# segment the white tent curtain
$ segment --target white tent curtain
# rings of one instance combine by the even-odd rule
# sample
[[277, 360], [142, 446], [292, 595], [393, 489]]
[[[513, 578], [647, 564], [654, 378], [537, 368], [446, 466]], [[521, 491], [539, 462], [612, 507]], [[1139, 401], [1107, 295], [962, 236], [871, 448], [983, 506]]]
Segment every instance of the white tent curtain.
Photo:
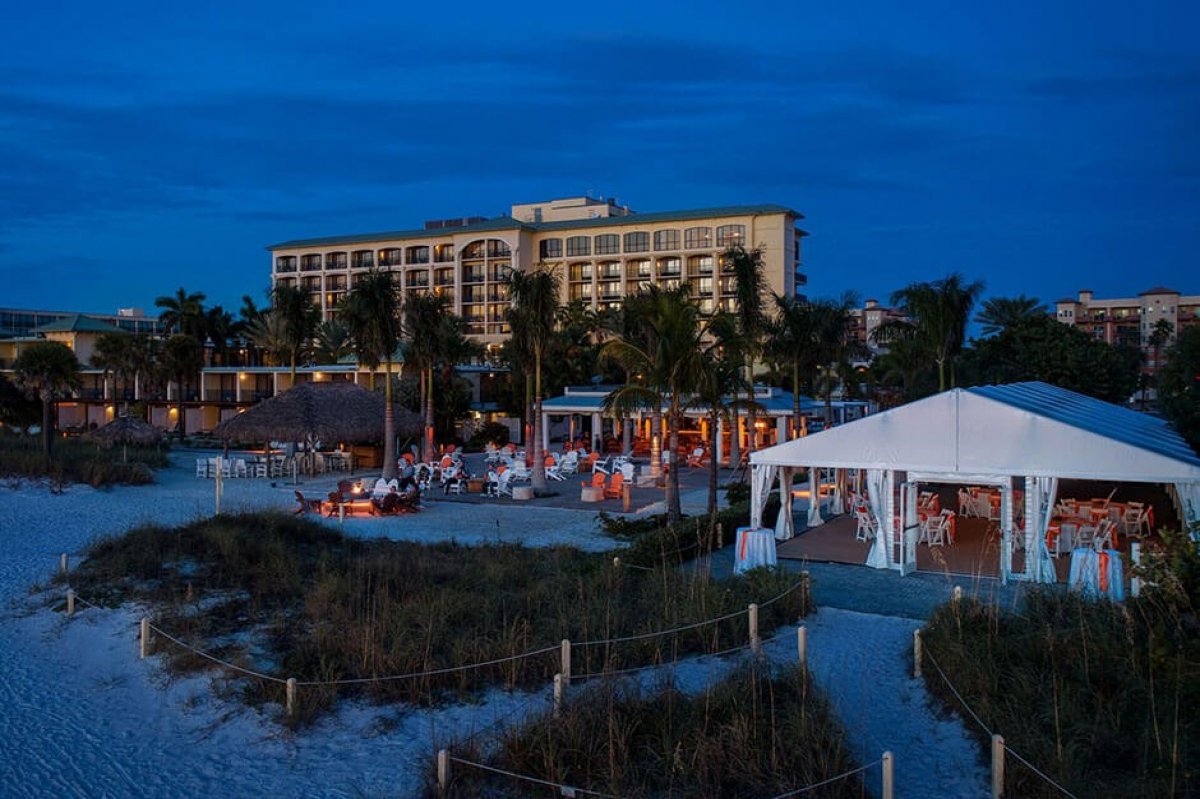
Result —
[[[1053, 513], [1053, 509], [1057, 498], [1058, 477], [1034, 477], [1038, 485], [1038, 492], [1040, 500], [1038, 514], [1037, 540], [1034, 544], [1037, 552], [1037, 569], [1034, 578], [1037, 582], [1050, 583], [1057, 582], [1057, 574], [1046, 543], [1046, 537]], [[1025, 557], [1031, 557], [1028, 549]]]
[[848, 477], [846, 468], [836, 468], [834, 471], [834, 488], [833, 503], [830, 509], [831, 513], [839, 515], [847, 512], [848, 486]]
[[1024, 579], [1036, 582], [1037, 568], [1039, 561], [1036, 545], [1037, 531], [1041, 529], [1040, 520], [1040, 487], [1038, 481], [1031, 477], [1025, 477], [1024, 536], [1025, 567]]
[[902, 542], [903, 552], [903, 563], [915, 565], [917, 539], [920, 533], [919, 526], [919, 485], [915, 482], [904, 482], [901, 491], [903, 526], [903, 538]]
[[753, 464], [752, 471], [751, 488], [752, 492], [751, 501], [751, 513], [750, 526], [755, 527], [762, 527], [762, 514], [778, 467], [773, 465]]
[[787, 540], [795, 536], [792, 507], [793, 501], [792, 485], [794, 470], [789, 467], [782, 467], [780, 471], [780, 491], [781, 507], [775, 530], [775, 536], [777, 540]]
[[881, 469], [867, 469], [865, 480], [871, 514], [876, 522], [878, 532], [873, 541], [865, 564], [875, 568], [888, 568], [891, 563], [890, 538], [888, 531], [890, 524], [884, 522], [887, 509], [887, 472]]
[[820, 511], [820, 489], [821, 485], [820, 474], [820, 468], [809, 466], [809, 505], [807, 519], [807, 527], [814, 527], [823, 524], [823, 520]]
[[1181, 509], [1181, 517], [1186, 528], [1200, 521], [1200, 483], [1175, 483], [1174, 487]]

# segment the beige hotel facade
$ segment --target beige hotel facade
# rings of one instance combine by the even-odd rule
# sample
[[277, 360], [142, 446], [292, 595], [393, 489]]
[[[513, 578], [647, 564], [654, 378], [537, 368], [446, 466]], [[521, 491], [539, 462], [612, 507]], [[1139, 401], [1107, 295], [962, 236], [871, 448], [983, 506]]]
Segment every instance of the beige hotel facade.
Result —
[[729, 246], [761, 247], [770, 291], [800, 297], [807, 282], [801, 266], [801, 239], [807, 234], [796, 225], [803, 215], [781, 205], [752, 205], [639, 214], [610, 200], [578, 197], [512, 206], [510, 215], [489, 219], [476, 217], [428, 222], [414, 230], [294, 240], [272, 245], [272, 285], [295, 285], [309, 291], [327, 319], [335, 315], [338, 303], [359, 277], [374, 268], [393, 272], [402, 291], [443, 293], [468, 324], [468, 333], [483, 344], [500, 344], [510, 333], [504, 316], [509, 302], [504, 278], [509, 269], [527, 270], [539, 263], [558, 265], [563, 279], [563, 302], [580, 300], [598, 312], [619, 306], [623, 299], [648, 286], [672, 287], [687, 281], [703, 312], [734, 307], [735, 279], [722, 270], [721, 255]]

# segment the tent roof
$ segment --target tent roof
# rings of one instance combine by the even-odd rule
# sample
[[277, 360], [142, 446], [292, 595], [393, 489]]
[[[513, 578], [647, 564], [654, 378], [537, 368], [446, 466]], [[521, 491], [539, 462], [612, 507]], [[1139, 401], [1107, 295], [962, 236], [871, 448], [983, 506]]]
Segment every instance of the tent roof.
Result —
[[1163, 420], [1043, 383], [1034, 382], [952, 390], [752, 454], [753, 464], [895, 469], [925, 473], [1047, 476], [1133, 482], [1200, 482], [1200, 459]]

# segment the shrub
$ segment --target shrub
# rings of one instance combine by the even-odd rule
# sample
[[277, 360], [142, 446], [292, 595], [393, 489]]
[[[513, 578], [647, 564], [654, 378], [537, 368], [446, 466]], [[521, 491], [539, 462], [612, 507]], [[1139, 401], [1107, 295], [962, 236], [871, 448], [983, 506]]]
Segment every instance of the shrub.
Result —
[[47, 478], [56, 482], [81, 482], [97, 487], [113, 484], [141, 485], [154, 482], [152, 468], [165, 468], [168, 464], [166, 451], [153, 448], [128, 447], [128, 462], [123, 462], [123, 452], [120, 446], [103, 449], [90, 442], [77, 439], [63, 439], [55, 442], [52, 462], [45, 462], [37, 437], [0, 435], [0, 475], [11, 477]]
[[[515, 685], [549, 681], [559, 668], [557, 646], [563, 638], [583, 642], [656, 631], [721, 616], [786, 593], [781, 600], [761, 607], [760, 628], [765, 632], [804, 615], [808, 598], [793, 588], [795, 576], [761, 571], [721, 581], [671, 567], [654, 572], [614, 567], [609, 556], [566, 548], [528, 549], [511, 545], [474, 547], [346, 538], [320, 523], [279, 513], [216, 517], [179, 528], [141, 527], [121, 537], [98, 541], [71, 579], [82, 597], [113, 603], [134, 600], [156, 603], [163, 628], [229, 659], [278, 676], [317, 680], [358, 679], [425, 671], [502, 658], [547, 647], [554, 649], [538, 656], [422, 679], [364, 683], [339, 690], [381, 701], [437, 702], [448, 693], [473, 691], [485, 684]], [[746, 643], [746, 620], [737, 617], [676, 634], [611, 645], [577, 646], [572, 655], [577, 674], [668, 661], [681, 654], [718, 651]], [[331, 687], [304, 689], [309, 714], [329, 705], [338, 693]], [[174, 646], [164, 649], [174, 667], [187, 671], [209, 665]], [[245, 696], [253, 702], [280, 698], [278, 685], [249, 685]]]
[[[768, 666], [749, 663], [694, 697], [669, 684], [653, 689], [611, 682], [585, 689], [568, 700], [560, 718], [544, 716], [505, 734], [496, 752], [490, 756], [476, 749], [453, 746], [454, 755], [521, 774], [616, 796], [772, 796], [791, 792], [844, 773], [856, 767], [844, 744], [844, 734], [823, 699], [812, 688], [804, 672], [794, 667], [774, 677]], [[471, 768], [455, 769], [450, 797], [529, 796], [530, 784]], [[825, 785], [817, 795], [825, 797], [861, 797], [865, 790], [857, 775]]]
[[[1200, 790], [1200, 643], [1193, 604], [1181, 595], [1152, 590], [1123, 604], [1089, 600], [1073, 592], [1046, 589], [1030, 592], [1016, 614], [966, 599], [937, 608], [923, 637], [927, 649], [968, 703], [991, 728], [1004, 735], [1008, 745], [1078, 796], [1183, 796]], [[1006, 773], [1006, 795], [1029, 797], [1058, 796], [1057, 790], [1012, 759]], [[950, 709], [961, 712], [961, 707], [934, 669], [926, 669], [926, 682]]]
[[466, 442], [466, 448], [475, 451], [482, 451], [489, 442], [501, 447], [508, 443], [510, 439], [510, 431], [506, 425], [496, 422], [488, 422], [478, 427]]

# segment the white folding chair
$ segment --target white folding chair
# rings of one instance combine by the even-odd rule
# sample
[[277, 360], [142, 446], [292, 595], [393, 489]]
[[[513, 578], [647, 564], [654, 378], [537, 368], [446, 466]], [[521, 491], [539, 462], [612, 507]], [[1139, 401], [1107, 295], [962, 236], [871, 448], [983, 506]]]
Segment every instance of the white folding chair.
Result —
[[928, 520], [928, 542], [929, 546], [942, 546], [948, 543], [951, 520], [954, 516], [954, 512], [949, 510], [944, 510], [938, 516], [932, 517]]
[[958, 509], [959, 515], [964, 517], [972, 515], [973, 507], [973, 500], [968, 490], [960, 488], [957, 493], [958, 499]]
[[196, 460], [196, 476], [206, 478], [209, 476], [208, 471], [208, 459], [198, 458]]
[[240, 458], [233, 461], [233, 476], [239, 478], [247, 478], [248, 474], [247, 465], [245, 459]]
[[1114, 544], [1113, 540], [1115, 524], [1111, 519], [1105, 518], [1096, 526], [1092, 542], [1093, 547], [1098, 551], [1113, 548]]
[[857, 523], [856, 540], [861, 541], [866, 541], [871, 540], [875, 537], [877, 530], [877, 524], [871, 515], [865, 511], [859, 510], [856, 514]]

